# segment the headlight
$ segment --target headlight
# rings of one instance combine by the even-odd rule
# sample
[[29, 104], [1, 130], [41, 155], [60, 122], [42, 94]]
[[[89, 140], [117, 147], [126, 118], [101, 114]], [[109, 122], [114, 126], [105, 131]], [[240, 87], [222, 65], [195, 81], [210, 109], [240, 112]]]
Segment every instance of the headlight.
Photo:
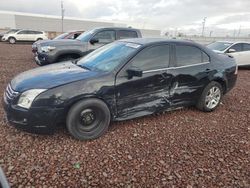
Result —
[[32, 89], [27, 91], [26, 91], [23, 93], [21, 95], [18, 101], [18, 104], [17, 105], [24, 108], [29, 109], [33, 101], [38, 95], [46, 90], [47, 89]]
[[50, 46], [43, 46], [42, 48], [41, 46], [41, 50], [42, 52], [46, 52], [46, 53], [51, 51], [55, 49], [56, 49], [56, 47]]

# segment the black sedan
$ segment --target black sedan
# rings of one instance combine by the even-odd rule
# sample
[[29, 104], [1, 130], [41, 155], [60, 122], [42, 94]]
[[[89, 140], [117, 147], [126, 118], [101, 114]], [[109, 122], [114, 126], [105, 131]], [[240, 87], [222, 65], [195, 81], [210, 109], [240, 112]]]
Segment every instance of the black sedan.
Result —
[[175, 109], [182, 107], [195, 105], [200, 110], [207, 112], [213, 111], [220, 103], [222, 96], [235, 86], [237, 75], [237, 67], [235, 61], [232, 57], [223, 54], [219, 55], [201, 45], [187, 41], [156, 39], [127, 39], [108, 44], [98, 49], [79, 60], [70, 61], [59, 64], [55, 64], [30, 70], [15, 77], [7, 87], [4, 96], [4, 105], [9, 122], [18, 128], [35, 133], [53, 133], [57, 125], [65, 123], [67, 128], [71, 135], [78, 139], [94, 139], [105, 133], [111, 121], [120, 121]]

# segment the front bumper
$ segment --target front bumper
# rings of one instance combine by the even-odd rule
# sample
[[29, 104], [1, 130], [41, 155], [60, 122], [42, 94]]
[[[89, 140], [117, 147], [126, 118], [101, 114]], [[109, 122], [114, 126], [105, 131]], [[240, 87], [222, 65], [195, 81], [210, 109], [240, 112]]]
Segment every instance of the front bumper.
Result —
[[2, 37], [1, 40], [2, 41], [4, 42], [8, 40], [6, 37]]
[[54, 62], [54, 58], [49, 56], [48, 54], [36, 52], [35, 55], [35, 60], [36, 64], [38, 64], [40, 66], [50, 64]]
[[8, 103], [5, 97], [4, 98], [3, 103], [4, 109], [6, 113], [7, 119], [9, 123], [18, 129], [19, 129], [23, 130], [27, 132], [39, 134], [53, 134], [56, 128], [56, 125], [62, 121], [61, 117], [64, 117], [64, 109], [59, 108], [39, 107], [34, 107], [27, 110], [12, 104]]

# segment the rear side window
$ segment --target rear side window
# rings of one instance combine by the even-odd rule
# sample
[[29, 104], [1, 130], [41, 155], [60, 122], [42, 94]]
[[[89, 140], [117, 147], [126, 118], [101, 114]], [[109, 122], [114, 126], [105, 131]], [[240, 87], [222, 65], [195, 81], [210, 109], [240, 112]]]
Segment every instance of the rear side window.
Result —
[[39, 31], [34, 31], [34, 34], [43, 34], [43, 32]]
[[138, 36], [136, 32], [134, 31], [119, 30], [117, 32], [117, 39], [119, 40], [120, 39], [133, 38], [137, 38]]
[[135, 56], [132, 61], [131, 65], [138, 68], [142, 70], [142, 71], [155, 70], [163, 68], [167, 68], [169, 65], [170, 54], [169, 52], [170, 50], [169, 45], [161, 45], [159, 46], [149, 47], [145, 49], [144, 49]]
[[250, 44], [243, 44], [243, 51], [250, 51]]
[[181, 45], [177, 45], [176, 48], [176, 66], [178, 67], [182, 66], [193, 65], [206, 62], [209, 62], [209, 56], [198, 48], [191, 46]]

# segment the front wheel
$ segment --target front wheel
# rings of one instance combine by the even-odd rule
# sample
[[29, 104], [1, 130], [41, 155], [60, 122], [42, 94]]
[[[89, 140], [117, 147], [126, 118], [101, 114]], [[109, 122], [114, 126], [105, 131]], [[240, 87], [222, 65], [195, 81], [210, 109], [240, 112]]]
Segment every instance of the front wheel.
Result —
[[98, 138], [106, 132], [109, 126], [110, 122], [110, 113], [109, 109], [105, 103], [98, 99], [86, 99], [81, 101], [80, 101], [73, 105], [70, 109], [67, 116], [66, 123], [67, 128], [70, 134], [75, 138], [81, 140], [86, 140]]
[[16, 39], [14, 37], [10, 37], [8, 40], [10, 44], [15, 44], [16, 43]]
[[199, 110], [207, 112], [210, 112], [216, 109], [220, 103], [223, 93], [222, 86], [217, 82], [212, 81], [212, 82], [207, 85], [203, 91], [199, 100], [196, 106]]

